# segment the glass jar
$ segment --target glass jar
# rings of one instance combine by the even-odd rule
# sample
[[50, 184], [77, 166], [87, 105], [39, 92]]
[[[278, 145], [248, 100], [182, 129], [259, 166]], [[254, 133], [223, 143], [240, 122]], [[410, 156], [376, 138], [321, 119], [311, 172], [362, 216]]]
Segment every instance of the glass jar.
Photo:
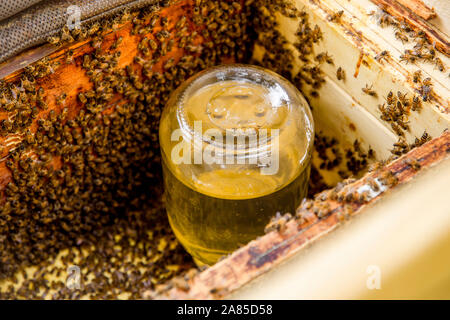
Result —
[[223, 255], [228, 254], [264, 233], [264, 227], [276, 213], [293, 213], [307, 192], [314, 133], [314, 126], [309, 106], [298, 90], [289, 82], [275, 73], [259, 67], [247, 65], [223, 65], [200, 72], [189, 79], [172, 93], [162, 114], [159, 131], [164, 179], [166, 208], [171, 226], [176, 236], [198, 264], [213, 264]]

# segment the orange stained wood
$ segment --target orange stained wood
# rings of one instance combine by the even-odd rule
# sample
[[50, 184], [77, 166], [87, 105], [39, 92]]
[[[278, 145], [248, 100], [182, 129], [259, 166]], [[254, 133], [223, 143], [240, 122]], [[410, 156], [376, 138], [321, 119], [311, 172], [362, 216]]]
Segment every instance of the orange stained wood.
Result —
[[[36, 132], [38, 119], [46, 118], [50, 111], [54, 109], [57, 114], [61, 112], [64, 107], [68, 107], [68, 119], [74, 118], [83, 107], [77, 97], [80, 92], [84, 92], [93, 88], [93, 84], [86, 74], [86, 70], [82, 67], [84, 55], [94, 51], [89, 39], [55, 50], [46, 45], [31, 49], [7, 62], [0, 65], [0, 74], [13, 71], [2, 78], [4, 81], [14, 83], [20, 80], [22, 69], [32, 61], [36, 61], [47, 55], [52, 63], [59, 62], [59, 66], [50, 74], [36, 80], [36, 88], [42, 87], [45, 93], [44, 100], [48, 105], [48, 110], [41, 110], [29, 128], [31, 132]], [[131, 63], [136, 70], [142, 67], [138, 64], [133, 62], [134, 58], [138, 53], [138, 45], [143, 37], [153, 38], [163, 28], [157, 23], [151, 34], [137, 35], [132, 35], [132, 21], [123, 24], [115, 31], [104, 33], [101, 48], [103, 52], [108, 53], [117, 51], [121, 52], [117, 68], [123, 68]], [[19, 134], [10, 134], [0, 138], [0, 192], [11, 179], [11, 173], [5, 164], [8, 152], [16, 144], [22, 140], [23, 136]], [[156, 12], [161, 17], [170, 17], [168, 29], [172, 29], [181, 16], [191, 16], [194, 0], [180, 0], [169, 7], [163, 8]], [[163, 63], [172, 58], [177, 62], [184, 54], [184, 50], [175, 45], [172, 50], [165, 55], [153, 67], [153, 72], [163, 72]], [[109, 108], [103, 112], [108, 114], [116, 104], [125, 102], [123, 97], [116, 93], [109, 103]], [[73, 63], [67, 63], [65, 58], [67, 50], [73, 50]], [[124, 38], [115, 51], [110, 49], [111, 44], [120, 37]], [[65, 92], [67, 96], [63, 103], [59, 104], [55, 100]], [[8, 118], [8, 113], [0, 110], [0, 120]], [[194, 43], [200, 44], [204, 39], [199, 35], [194, 39]], [[187, 25], [190, 31], [194, 30], [194, 24], [188, 20]], [[56, 166], [59, 161], [55, 161]]]

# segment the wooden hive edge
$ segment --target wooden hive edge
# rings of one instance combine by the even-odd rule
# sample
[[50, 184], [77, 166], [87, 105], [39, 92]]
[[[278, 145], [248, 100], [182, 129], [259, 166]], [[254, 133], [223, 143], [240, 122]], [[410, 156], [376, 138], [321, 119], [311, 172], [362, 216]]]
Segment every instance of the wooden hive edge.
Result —
[[[399, 186], [407, 183], [429, 168], [450, 157], [450, 131], [445, 131], [442, 135], [412, 150], [379, 170], [367, 173], [364, 177], [347, 186], [351, 190], [361, 190], [367, 187], [367, 182], [372, 179], [378, 179], [388, 172], [396, 179], [396, 183], [383, 188], [367, 202], [361, 203], [357, 201], [348, 203], [340, 202], [333, 200], [325, 200], [331, 209], [329, 214], [319, 219], [311, 210], [303, 210], [304, 221], [300, 222], [293, 220], [289, 221], [282, 232], [273, 231], [249, 243], [221, 261], [190, 279], [187, 280], [188, 286], [181, 287], [176, 285], [177, 281], [172, 281], [158, 293], [150, 292], [145, 293], [143, 298], [166, 299], [221, 299], [285, 261], [338, 227], [341, 223], [341, 218], [347, 206], [352, 206], [350, 217], [363, 213], [366, 207], [378, 201], [387, 193]], [[411, 164], [416, 161], [421, 165], [418, 169]]]

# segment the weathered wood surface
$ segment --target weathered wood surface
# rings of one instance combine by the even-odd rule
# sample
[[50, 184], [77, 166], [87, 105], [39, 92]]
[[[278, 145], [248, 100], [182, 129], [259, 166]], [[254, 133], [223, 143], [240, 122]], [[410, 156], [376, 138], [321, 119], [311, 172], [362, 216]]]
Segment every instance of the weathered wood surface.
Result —
[[431, 8], [430, 8], [420, 0], [396, 0], [396, 1], [416, 14], [422, 18], [426, 20], [428, 20], [435, 17], [436, 15], [435, 11]]

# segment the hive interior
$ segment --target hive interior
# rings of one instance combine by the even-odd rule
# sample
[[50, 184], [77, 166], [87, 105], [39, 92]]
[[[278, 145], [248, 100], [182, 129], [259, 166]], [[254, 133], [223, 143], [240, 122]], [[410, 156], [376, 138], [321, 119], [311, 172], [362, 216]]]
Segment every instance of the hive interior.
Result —
[[[171, 232], [164, 209], [159, 148], [157, 136], [159, 116], [170, 92], [192, 74], [208, 67], [222, 63], [237, 62], [261, 65], [277, 72], [293, 82], [304, 94], [312, 107], [316, 128], [315, 147], [309, 193], [309, 197], [347, 178], [360, 176], [371, 162], [386, 159], [397, 137], [355, 101], [322, 68], [336, 72], [339, 67], [321, 44], [326, 36], [307, 13], [282, 0], [234, 1], [198, 1], [178, 1], [157, 11], [145, 10], [135, 13], [126, 13], [104, 24], [92, 25], [92, 41], [76, 46], [64, 43], [65, 49], [2, 83], [1, 137], [3, 148], [1, 154], [6, 180], [13, 181], [1, 190], [5, 201], [0, 212], [0, 298], [139, 298], [147, 291], [156, 290], [173, 277], [184, 274], [191, 276], [198, 272], [189, 256], [179, 244]], [[39, 87], [48, 87], [47, 80], [73, 69], [82, 70], [89, 82], [67, 83], [67, 93], [58, 88], [40, 92]], [[70, 266], [79, 266], [81, 274], [81, 289], [73, 290], [66, 280], [72, 281]], [[117, 23], [118, 31], [110, 30]]]

